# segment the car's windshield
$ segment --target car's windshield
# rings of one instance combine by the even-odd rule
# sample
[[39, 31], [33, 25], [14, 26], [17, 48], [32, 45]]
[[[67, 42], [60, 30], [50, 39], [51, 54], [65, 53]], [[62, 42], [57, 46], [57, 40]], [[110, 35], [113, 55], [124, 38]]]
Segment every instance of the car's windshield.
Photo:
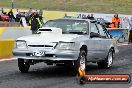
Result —
[[88, 22], [87, 21], [79, 20], [72, 20], [63, 19], [59, 20], [51, 20], [47, 22], [47, 23], [42, 26], [45, 27], [52, 27], [61, 28], [63, 33], [66, 34], [87, 34], [88, 32]]

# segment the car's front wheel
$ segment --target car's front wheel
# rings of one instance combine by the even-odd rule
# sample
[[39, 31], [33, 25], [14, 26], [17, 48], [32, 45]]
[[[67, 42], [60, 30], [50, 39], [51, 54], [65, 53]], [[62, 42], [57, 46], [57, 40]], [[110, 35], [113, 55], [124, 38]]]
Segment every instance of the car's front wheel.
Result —
[[81, 50], [79, 55], [78, 60], [75, 61], [75, 66], [74, 67], [76, 75], [77, 74], [79, 69], [79, 68], [84, 70], [85, 72], [86, 68], [86, 54], [85, 50]]
[[23, 73], [27, 73], [29, 70], [30, 66], [27, 61], [28, 60], [26, 60], [19, 58], [18, 59], [18, 64], [19, 70]]
[[106, 58], [104, 58], [106, 59], [102, 61], [97, 63], [99, 68], [110, 68], [111, 67], [113, 63], [114, 53], [112, 49], [110, 49]]

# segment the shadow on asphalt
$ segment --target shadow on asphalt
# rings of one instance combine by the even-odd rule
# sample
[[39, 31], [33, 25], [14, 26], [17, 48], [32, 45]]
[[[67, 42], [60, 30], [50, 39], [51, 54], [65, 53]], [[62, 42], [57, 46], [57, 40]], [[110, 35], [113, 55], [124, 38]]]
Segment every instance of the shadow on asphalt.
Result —
[[[39, 68], [40, 67], [36, 68], [33, 68], [29, 71], [30, 72], [25, 74], [35, 77], [47, 78], [58, 77], [75, 77], [75, 74], [72, 73], [74, 73], [73, 70], [74, 72], [73, 68], [70, 68], [62, 66], [47, 66], [49, 67], [45, 67], [41, 68], [43, 67]], [[107, 72], [105, 71], [110, 69], [99, 69], [97, 65], [95, 64], [91, 64], [93, 65], [88, 65], [86, 70], [86, 74], [104, 74], [102, 73]]]

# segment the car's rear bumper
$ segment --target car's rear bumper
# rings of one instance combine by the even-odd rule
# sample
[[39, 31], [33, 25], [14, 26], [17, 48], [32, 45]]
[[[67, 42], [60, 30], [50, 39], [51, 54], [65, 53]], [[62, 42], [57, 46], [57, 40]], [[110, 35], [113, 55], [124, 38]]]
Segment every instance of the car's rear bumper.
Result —
[[34, 51], [26, 50], [22, 50], [14, 49], [13, 51], [13, 55], [17, 58], [29, 59], [38, 60], [50, 60], [54, 61], [69, 60], [77, 60], [79, 53], [79, 51], [67, 50], [54, 50], [50, 52], [45, 52], [44, 56], [35, 56], [33, 55]]

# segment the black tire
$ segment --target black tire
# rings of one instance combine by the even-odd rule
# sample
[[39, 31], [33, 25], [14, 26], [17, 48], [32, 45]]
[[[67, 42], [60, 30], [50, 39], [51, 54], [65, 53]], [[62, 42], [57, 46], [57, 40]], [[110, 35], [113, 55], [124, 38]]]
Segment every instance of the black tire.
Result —
[[83, 59], [85, 60], [84, 65], [85, 63], [85, 71], [86, 69], [86, 64], [87, 60], [86, 62], [86, 55], [87, 57], [85, 50], [81, 50], [78, 58], [74, 63], [74, 72], [77, 76], [78, 72], [78, 70], [81, 65], [80, 66], [81, 61], [80, 63], [81, 59]]
[[113, 49], [110, 49], [106, 58], [104, 58], [106, 59], [102, 61], [97, 63], [99, 68], [110, 68], [111, 67], [113, 63], [114, 55]]
[[18, 58], [18, 64], [19, 70], [23, 73], [27, 73], [29, 70], [30, 66], [27, 61], [26, 63], [24, 60], [25, 59]]

